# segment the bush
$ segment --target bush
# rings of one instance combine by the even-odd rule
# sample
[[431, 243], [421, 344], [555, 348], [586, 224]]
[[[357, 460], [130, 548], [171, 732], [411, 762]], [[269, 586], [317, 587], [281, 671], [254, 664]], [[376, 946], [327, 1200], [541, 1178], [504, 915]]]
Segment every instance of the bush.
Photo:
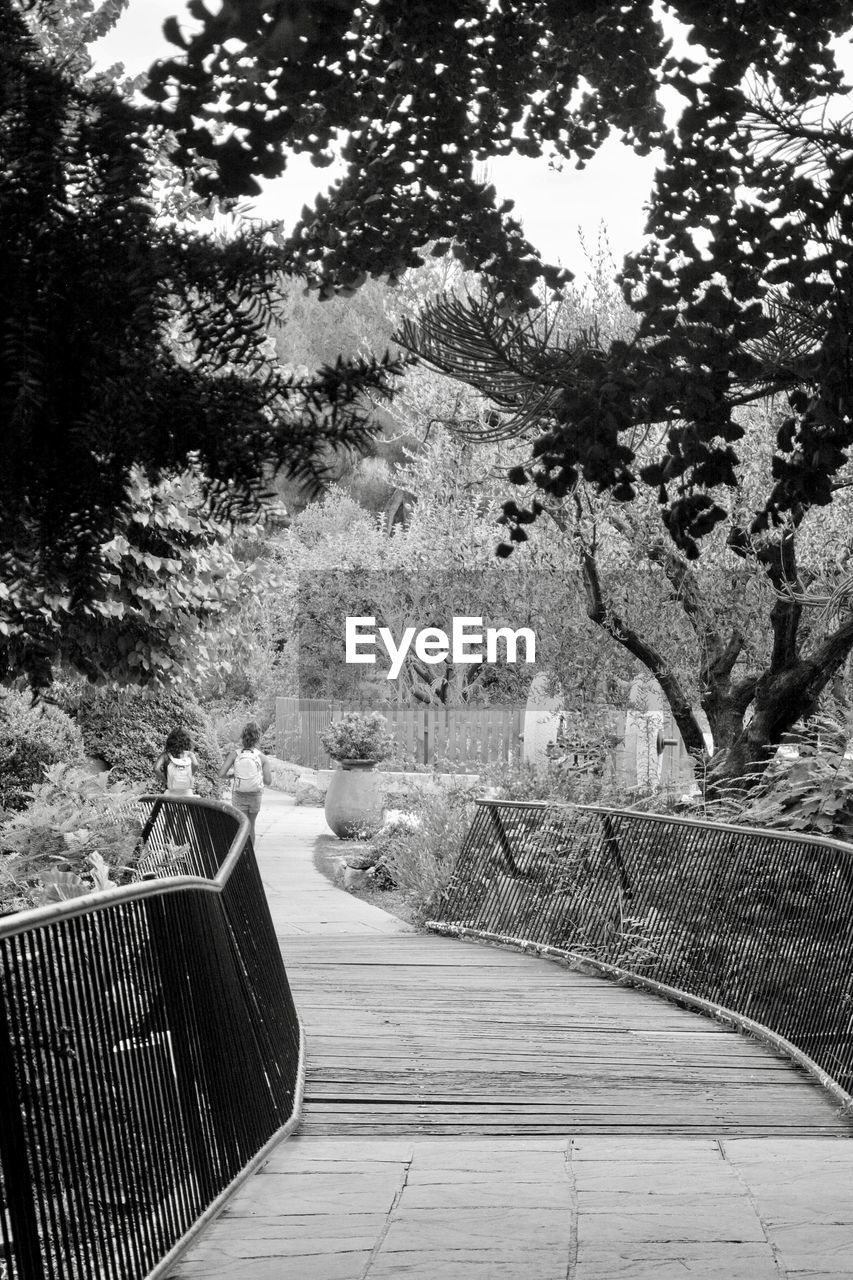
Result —
[[46, 770], [44, 780], [35, 785], [27, 808], [0, 824], [0, 913], [14, 912], [127, 882], [140, 847], [141, 827], [138, 815], [129, 806], [133, 795], [124, 787], [107, 785], [106, 775], [94, 776], [83, 768], [57, 763]]
[[242, 730], [247, 722], [253, 721], [259, 725], [262, 731], [260, 746], [264, 752], [273, 753], [275, 745], [274, 719], [270, 719], [269, 715], [252, 703], [238, 703], [236, 704], [223, 704], [210, 709], [209, 719], [220, 749], [224, 750], [240, 742]]
[[341, 720], [332, 722], [319, 736], [324, 748], [332, 758], [338, 760], [359, 759], [381, 761], [389, 756], [394, 746], [393, 739], [387, 732], [387, 720], [376, 711], [368, 715], [353, 711], [345, 714]]
[[103, 690], [91, 691], [79, 704], [78, 721], [87, 753], [103, 759], [109, 768], [111, 780], [141, 784], [145, 788], [161, 789], [154, 773], [154, 764], [163, 750], [166, 736], [173, 727], [183, 726], [191, 736], [201, 766], [195, 782], [198, 794], [219, 794], [218, 772], [222, 762], [221, 753], [208, 718], [189, 694], [177, 689], [154, 690], [146, 689]]
[[554, 762], [544, 766], [524, 762], [512, 765], [500, 764], [486, 767], [480, 774], [480, 792], [491, 798], [518, 801], [546, 801], [572, 803], [613, 803], [615, 799], [614, 790], [606, 778]]
[[853, 838], [853, 759], [848, 753], [848, 746], [853, 740], [853, 714], [830, 703], [804, 725], [796, 726], [764, 770], [755, 770], [728, 787], [719, 789], [713, 800], [696, 800], [703, 816], [715, 821], [829, 837], [849, 841]]
[[0, 693], [0, 807], [4, 810], [20, 810], [26, 806], [30, 790], [43, 779], [46, 768], [61, 762], [72, 764], [83, 763], [83, 740], [79, 730], [70, 717], [57, 707], [43, 702], [33, 706], [31, 696], [12, 690], [5, 690]]
[[421, 922], [436, 912], [447, 887], [472, 819], [475, 807], [472, 790], [451, 787], [436, 793], [420, 795], [412, 813], [386, 823], [371, 843], [378, 850], [378, 864], [385, 872], [387, 881], [401, 890]]

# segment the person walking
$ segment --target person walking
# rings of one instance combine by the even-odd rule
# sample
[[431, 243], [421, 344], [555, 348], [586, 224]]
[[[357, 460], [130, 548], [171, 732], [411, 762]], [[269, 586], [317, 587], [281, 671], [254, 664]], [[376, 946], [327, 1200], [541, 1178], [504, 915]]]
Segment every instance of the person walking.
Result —
[[189, 734], [183, 727], [176, 727], [171, 730], [166, 739], [165, 748], [155, 763], [154, 770], [160, 780], [164, 783], [166, 795], [173, 796], [193, 795], [195, 777], [200, 765]]
[[257, 747], [261, 736], [260, 728], [256, 722], [250, 721], [244, 727], [241, 734], [241, 748], [231, 747], [220, 771], [220, 779], [226, 779], [229, 775], [233, 777], [232, 805], [247, 816], [250, 826], [250, 836], [254, 846], [256, 818], [260, 810], [264, 786], [272, 782], [271, 760]]
[[[164, 798], [181, 798], [195, 795], [195, 779], [200, 767], [190, 734], [182, 726], [175, 726], [166, 737], [165, 748], [155, 763], [154, 772], [164, 785]], [[183, 849], [193, 844], [193, 814], [184, 806], [165, 805], [162, 817], [161, 835], [167, 846], [171, 845], [176, 849]]]

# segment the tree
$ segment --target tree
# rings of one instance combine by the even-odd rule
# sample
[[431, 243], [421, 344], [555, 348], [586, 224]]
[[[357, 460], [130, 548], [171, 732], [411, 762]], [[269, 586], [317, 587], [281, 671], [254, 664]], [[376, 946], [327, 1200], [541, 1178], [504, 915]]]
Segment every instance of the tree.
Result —
[[[281, 172], [285, 147], [309, 151], [323, 164], [338, 143], [348, 172], [303, 218], [287, 250], [324, 293], [358, 287], [366, 273], [398, 274], [421, 260], [427, 243], [481, 271], [493, 285], [492, 301], [434, 309], [423, 327], [452, 321], [455, 340], [413, 339], [411, 347], [493, 394], [530, 447], [511, 475], [529, 499], [506, 507], [509, 551], [546, 509], [561, 509], [581, 481], [627, 505], [648, 491], [658, 503], [676, 575], [702, 557], [710, 535], [725, 528], [728, 553], [759, 567], [773, 595], [769, 663], [738, 690], [716, 768], [737, 771], [747, 755], [764, 762], [781, 734], [819, 698], [853, 644], [851, 619], [804, 634], [803, 599], [808, 593], [796, 556], [809, 515], [833, 502], [853, 439], [851, 392], [851, 127], [832, 102], [842, 87], [832, 42], [853, 24], [851, 0], [708, 4], [674, 0], [667, 13], [682, 26], [696, 59], [676, 55], [648, 0], [568, 5], [541, 0], [512, 8], [476, 0], [450, 8], [435, 0], [361, 7], [343, 0], [280, 7], [260, 0], [210, 13], [198, 2], [191, 7], [200, 27], [190, 38], [169, 27], [185, 56], [155, 69], [150, 90], [181, 134], [179, 156], [207, 158], [211, 190], [251, 190], [252, 176]], [[584, 163], [614, 127], [639, 149], [662, 148], [645, 245], [622, 268], [625, 293], [639, 321], [635, 336], [600, 339], [589, 333], [551, 344], [515, 312], [535, 305], [537, 281], [556, 287], [562, 278], [540, 260], [490, 186], [476, 179], [476, 161], [512, 151]], [[788, 397], [788, 409], [777, 423], [769, 480], [748, 511], [737, 503], [737, 487], [751, 447], [740, 411], [769, 396]], [[738, 644], [721, 634], [719, 679], [737, 684]], [[675, 125], [665, 125], [659, 94], [675, 89], [685, 105]], [[688, 707], [673, 689], [673, 706], [689, 744], [696, 741]], [[592, 573], [587, 574], [594, 614], [607, 617]]]
[[[552, 625], [561, 612], [573, 614], [578, 594], [574, 576], [562, 573], [562, 542], [543, 528], [511, 566], [498, 563], [493, 555], [504, 467], [497, 448], [487, 455], [452, 437], [443, 426], [434, 425], [428, 437], [395, 477], [415, 499], [405, 522], [390, 529], [341, 491], [333, 491], [298, 515], [269, 549], [272, 561], [292, 584], [278, 593], [268, 625], [284, 653], [290, 654], [291, 686], [308, 696], [349, 697], [369, 678], [374, 696], [441, 704], [523, 702], [533, 674], [556, 656], [556, 639], [567, 642], [576, 629], [570, 624]], [[439, 627], [449, 633], [453, 616], [481, 616], [485, 627], [530, 627], [537, 633], [537, 666], [521, 663], [427, 664], [409, 650], [398, 681], [385, 681], [389, 663], [380, 644], [375, 667], [342, 665], [345, 617], [372, 616], [399, 641], [406, 627]]]
[[[431, 240], [437, 253], [451, 248], [493, 282], [499, 310], [535, 304], [535, 282], [558, 283], [557, 273], [543, 265], [490, 187], [476, 180], [476, 161], [512, 151], [585, 163], [613, 128], [640, 149], [662, 147], [645, 248], [626, 263], [624, 281], [642, 324], [637, 343], [615, 342], [585, 355], [583, 378], [564, 388], [539, 456], [536, 478], [560, 496], [580, 473], [628, 500], [639, 482], [659, 487], [670, 534], [688, 556], [725, 511], [707, 490], [735, 482], [738, 404], [775, 389], [794, 393], [793, 418], [780, 439], [776, 481], [758, 518], [766, 524], [805, 503], [825, 503], [851, 431], [847, 384], [850, 287], [850, 125], [824, 114], [827, 99], [842, 87], [832, 42], [853, 25], [850, 0], [707, 4], [678, 0], [667, 8], [697, 56], [678, 57], [647, 0], [567, 5], [541, 0], [508, 9], [479, 0], [450, 8], [436, 0], [363, 6], [341, 0], [279, 6], [257, 0], [210, 14], [201, 2], [190, 6], [200, 28], [185, 38], [174, 21], [167, 29], [185, 55], [153, 69], [149, 91], [181, 134], [180, 157], [203, 155], [217, 167], [208, 180], [226, 191], [251, 190], [254, 178], [282, 172], [286, 147], [309, 152], [322, 164], [337, 142], [347, 173], [304, 217], [289, 246], [293, 262], [315, 274], [322, 291], [356, 288], [367, 272], [399, 275]], [[637, 474], [624, 434], [643, 420], [671, 422], [666, 457]], [[663, 88], [679, 94], [685, 106], [674, 127], [665, 127], [660, 97]]]
[[[4, 426], [4, 462], [0, 492], [0, 678], [24, 674], [37, 689], [49, 683], [67, 619], [96, 616], [109, 597], [112, 540], [131, 518], [133, 468], [151, 481], [196, 465], [214, 517], [233, 517], [256, 509], [276, 468], [311, 483], [324, 474], [322, 450], [328, 444], [365, 448], [373, 431], [360, 400], [365, 392], [383, 395], [394, 363], [358, 360], [327, 367], [301, 380], [288, 375], [271, 354], [267, 337], [275, 312], [281, 256], [262, 228], [251, 228], [226, 242], [161, 217], [154, 201], [157, 153], [148, 118], [102, 79], [72, 80], [31, 35], [17, 0], [0, 0], [0, 271], [4, 284], [0, 315], [0, 412]], [[46, 22], [51, 5], [37, 7]]]
[[[718, 153], [713, 175], [731, 179], [721, 160], [748, 107], [743, 77], [772, 78], [790, 102], [802, 103], [838, 84], [828, 43], [851, 25], [850, 0], [829, 0], [816, 11], [810, 0], [714, 6], [679, 0], [667, 7], [671, 21], [683, 23], [699, 62], [672, 57], [671, 42], [648, 0], [632, 0], [618, 7], [594, 0], [570, 4], [539, 0], [508, 7], [475, 0], [450, 7], [438, 0], [357, 5], [354, 0], [297, 0], [284, 8], [270, 0], [223, 5], [214, 15], [198, 0], [188, 7], [197, 27], [187, 35], [173, 18], [164, 29], [183, 55], [153, 68], [148, 89], [180, 136], [179, 159], [201, 155], [211, 162], [210, 187], [232, 194], [256, 191], [256, 178], [283, 173], [288, 150], [309, 152], [317, 165], [327, 164], [337, 148], [347, 173], [305, 216], [291, 243], [296, 260], [318, 271], [326, 288], [355, 288], [365, 272], [399, 272], [417, 263], [424, 244], [455, 245], [463, 261], [487, 274], [511, 301], [532, 304], [531, 288], [540, 277], [557, 284], [560, 274], [544, 265], [476, 166], [497, 154], [554, 155], [557, 161], [584, 164], [614, 128], [640, 151], [666, 145], [668, 155], [658, 188], [673, 213], [689, 196], [702, 216], [713, 211], [720, 185], [680, 188], [669, 177], [702, 163], [711, 133]], [[692, 109], [677, 135], [665, 128], [660, 89], [671, 86], [683, 94]]]
[[[512, 441], [519, 462], [508, 473], [525, 496], [504, 502], [502, 520], [512, 539], [498, 547], [507, 556], [514, 546], [525, 546], [539, 518], [555, 523], [573, 549], [585, 591], [588, 617], [659, 681], [688, 749], [703, 759], [707, 753], [698, 708], [707, 714], [716, 748], [709, 775], [712, 788], [764, 768], [784, 735], [803, 717], [812, 713], [853, 649], [853, 624], [850, 617], [850, 473], [839, 464], [833, 508], [803, 503], [767, 531], [760, 520], [776, 476], [774, 445], [782, 431], [778, 402], [766, 410], [741, 408], [734, 420], [746, 446], [736, 470], [737, 491], [729, 497], [730, 516], [705, 532], [699, 557], [692, 557], [675, 543], [654, 486], [644, 485], [628, 502], [580, 473], [570, 487], [549, 485], [537, 471], [551, 444], [555, 405], [567, 387], [572, 395], [598, 356], [587, 333], [576, 332], [569, 344], [550, 345], [551, 325], [502, 317], [489, 302], [446, 300], [435, 303], [401, 334], [404, 343], [444, 372], [492, 394], [503, 413], [497, 433]], [[633, 456], [649, 470], [666, 450], [675, 427], [640, 421], [623, 437]], [[474, 424], [467, 434], [483, 437]]]
[[[644, 37], [654, 39], [651, 18], [635, 33], [626, 26], [606, 61], [595, 52], [575, 66], [543, 46], [543, 31], [558, 43], [565, 34], [578, 49], [594, 34], [593, 15], [562, 14], [547, 0], [526, 6], [523, 16], [509, 18], [483, 0], [452, 8], [437, 2], [356, 6], [353, 0], [300, 0], [285, 8], [262, 1], [224, 6], [215, 16], [200, 2], [189, 7], [200, 28], [187, 38], [174, 19], [164, 29], [186, 56], [152, 68], [147, 93], [167, 106], [162, 117], [179, 137], [176, 160], [192, 164], [199, 155], [213, 163], [205, 187], [231, 195], [258, 191], [255, 176], [272, 177], [284, 171], [287, 149], [310, 152], [316, 165], [329, 164], [337, 142], [349, 170], [330, 199], [321, 196], [287, 246], [293, 267], [306, 275], [320, 274], [321, 295], [359, 287], [369, 273], [396, 276], [424, 261], [417, 249], [431, 242], [443, 253], [455, 241], [461, 262], [498, 278], [514, 302], [531, 301], [531, 287], [540, 275], [557, 285], [563, 273], [544, 265], [505, 208], [496, 204], [494, 187], [479, 180], [479, 162], [498, 152], [539, 145], [516, 133], [523, 118], [526, 130], [541, 137], [564, 92], [570, 94], [583, 74], [597, 89], [575, 115], [575, 144], [588, 156], [605, 130], [601, 98], [645, 145], [661, 115], [655, 108], [631, 120], [642, 95], [629, 86], [640, 82], [650, 95], [654, 80], [643, 60]], [[541, 109], [526, 115], [529, 97], [553, 77], [554, 87]]]
[[[397, 351], [393, 333], [404, 316], [413, 314], [421, 303], [440, 292], [477, 288], [477, 277], [465, 272], [453, 258], [429, 257], [421, 267], [405, 272], [398, 281], [368, 280], [357, 291], [321, 300], [300, 276], [283, 280], [279, 326], [274, 335], [278, 356], [287, 367], [302, 373], [332, 362], [339, 356], [369, 359], [371, 353]], [[430, 414], [422, 412], [425, 383], [436, 376], [427, 370], [424, 376], [414, 366], [397, 382], [392, 402], [376, 401], [372, 406], [379, 429], [367, 457], [327, 450], [328, 482], [337, 484], [373, 510], [381, 512], [393, 494], [389, 468], [404, 463], [404, 448], [416, 448], [420, 438], [429, 428]], [[289, 510], [301, 510], [307, 498], [296, 484], [276, 484]], [[457, 401], [461, 394], [456, 387], [452, 392]]]
[[210, 678], [223, 661], [217, 650], [227, 638], [237, 639], [240, 606], [247, 594], [254, 594], [257, 586], [249, 568], [239, 563], [232, 552], [233, 528], [212, 518], [196, 472], [168, 476], [153, 486], [135, 469], [129, 479], [129, 510], [110, 541], [100, 547], [107, 571], [103, 597], [84, 609], [73, 609], [70, 599], [51, 599], [52, 613], [43, 615], [42, 636], [30, 635], [49, 650], [52, 634], [58, 638], [60, 662], [88, 676], [92, 683], [197, 684]]

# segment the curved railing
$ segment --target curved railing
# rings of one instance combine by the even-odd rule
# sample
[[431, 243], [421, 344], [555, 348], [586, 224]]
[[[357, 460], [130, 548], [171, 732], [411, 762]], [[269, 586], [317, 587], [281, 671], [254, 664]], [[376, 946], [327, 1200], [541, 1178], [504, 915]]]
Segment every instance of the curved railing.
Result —
[[531, 803], [480, 801], [439, 916], [429, 925], [442, 932], [499, 939], [590, 962], [618, 976], [632, 976], [666, 994], [685, 994], [696, 1005], [755, 1030], [765, 1030], [844, 1101], [853, 1088], [853, 848], [832, 840], [637, 812]]
[[[0, 919], [0, 1188], [5, 1208], [0, 1224], [4, 1277], [14, 1280], [54, 1277], [58, 1280], [130, 1280], [163, 1273], [178, 1251], [298, 1116], [302, 1078], [301, 1031], [243, 815], [217, 801], [144, 798], [146, 852], [138, 883]], [[174, 846], [186, 846], [181, 861], [162, 879], [166, 853]]]

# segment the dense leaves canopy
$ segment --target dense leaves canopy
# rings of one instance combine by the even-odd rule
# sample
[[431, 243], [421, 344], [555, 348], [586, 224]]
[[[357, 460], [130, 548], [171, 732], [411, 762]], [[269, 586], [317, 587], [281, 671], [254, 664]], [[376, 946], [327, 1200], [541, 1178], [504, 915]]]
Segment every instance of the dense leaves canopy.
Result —
[[[803, 502], [828, 502], [831, 478], [853, 436], [849, 399], [851, 130], [821, 113], [841, 83], [832, 43], [853, 25], [851, 0], [705, 3], [675, 0], [666, 12], [696, 58], [678, 55], [647, 0], [614, 5], [607, 0], [533, 0], [520, 6], [476, 0], [448, 6], [441, 0], [230, 3], [214, 16], [194, 0], [195, 34], [169, 29], [185, 56], [155, 68], [151, 91], [181, 135], [181, 155], [201, 154], [213, 163], [209, 184], [227, 192], [250, 191], [255, 177], [281, 173], [286, 148], [310, 152], [323, 164], [337, 145], [347, 173], [303, 218], [290, 247], [296, 262], [329, 289], [352, 288], [369, 272], [400, 273], [430, 240], [492, 278], [499, 315], [532, 303], [536, 281], [557, 282], [557, 273], [543, 265], [492, 188], [477, 180], [477, 162], [511, 152], [586, 163], [613, 128], [639, 149], [662, 148], [644, 250], [627, 262], [623, 280], [642, 321], [636, 342], [588, 352], [578, 376], [567, 379], [539, 443], [533, 478], [549, 494], [560, 497], [583, 475], [628, 500], [641, 482], [658, 489], [671, 534], [688, 554], [724, 513], [716, 487], [734, 484], [741, 431], [733, 415], [738, 404], [771, 390], [791, 392], [793, 414], [780, 434], [774, 484], [756, 518], [757, 532]], [[624, 437], [639, 420], [672, 422], [664, 457], [641, 467]], [[664, 125], [662, 90], [678, 93], [683, 109], [675, 126]]]
[[139, 112], [106, 82], [69, 77], [32, 37], [14, 0], [0, 0], [0, 386], [4, 455], [0, 492], [0, 675], [26, 673], [37, 686], [46, 683], [71, 627], [75, 632], [75, 654], [87, 624], [100, 628], [115, 566], [106, 547], [132, 524], [131, 470], [137, 466], [149, 479], [197, 465], [217, 516], [235, 516], [256, 505], [277, 467], [310, 482], [323, 473], [322, 450], [329, 444], [367, 445], [372, 429], [358, 399], [364, 390], [384, 391], [388, 366], [355, 360], [298, 381], [277, 363], [268, 335], [275, 311], [280, 255], [261, 229], [223, 240], [183, 228], [158, 210], [154, 180], [157, 138]]
[[285, 149], [310, 152], [318, 164], [326, 164], [339, 146], [348, 175], [305, 216], [292, 244], [298, 266], [321, 270], [326, 285], [351, 288], [372, 271], [397, 273], [420, 262], [417, 250], [432, 240], [445, 249], [453, 240], [464, 263], [493, 277], [514, 303], [532, 302], [531, 287], [540, 276], [555, 285], [561, 273], [543, 265], [493, 188], [477, 180], [477, 163], [497, 154], [538, 154], [551, 147], [562, 157], [588, 159], [615, 125], [646, 150], [661, 137], [662, 114], [655, 98], [655, 71], [664, 41], [650, 4], [612, 5], [544, 0], [509, 6], [471, 0], [450, 5], [437, 0], [357, 4], [350, 0], [314, 0], [285, 5], [243, 1], [210, 15], [201, 2], [188, 6], [202, 29], [185, 39], [175, 21], [167, 31], [185, 50], [185, 58], [155, 67], [149, 92], [168, 104], [167, 120], [180, 133], [183, 158], [199, 153], [216, 162], [210, 185], [229, 194], [256, 191], [255, 175], [271, 178], [283, 171]]

